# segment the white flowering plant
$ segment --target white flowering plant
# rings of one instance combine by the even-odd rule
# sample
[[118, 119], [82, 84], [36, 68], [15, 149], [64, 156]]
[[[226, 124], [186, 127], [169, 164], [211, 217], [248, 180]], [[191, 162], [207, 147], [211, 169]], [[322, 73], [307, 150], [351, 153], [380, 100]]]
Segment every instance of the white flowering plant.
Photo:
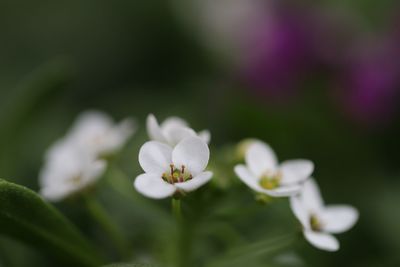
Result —
[[[332, 235], [350, 230], [357, 222], [359, 214], [356, 208], [348, 205], [325, 205], [314, 177], [314, 170], [319, 168], [311, 160], [303, 159], [286, 160], [280, 163], [273, 149], [263, 140], [251, 139], [219, 149], [212, 145], [210, 131], [204, 130], [199, 132], [192, 129], [186, 121], [177, 117], [166, 118], [160, 125], [153, 113], [147, 116], [146, 127], [148, 138], [144, 140], [137, 136], [137, 123], [130, 118], [116, 124], [105, 112], [89, 111], [80, 115], [68, 133], [52, 145], [44, 156], [44, 164], [39, 175], [40, 191], [36, 193], [26, 188], [4, 181], [0, 181], [0, 221], [12, 236], [24, 241], [34, 241], [40, 248], [45, 247], [54, 254], [55, 262], [68, 262], [69, 266], [100, 266], [115, 262], [126, 262], [109, 266], [174, 266], [178, 267], [195, 266], [215, 267], [222, 266], [270, 266], [302, 266], [302, 255], [296, 251], [296, 244], [303, 244], [305, 240], [316, 249], [327, 252], [339, 251], [339, 240]], [[80, 210], [84, 213], [76, 224], [80, 230], [50, 203]], [[138, 156], [129, 158], [128, 163], [139, 166], [130, 176], [121, 166], [120, 160], [133, 151]], [[90, 234], [85, 237], [81, 232], [86, 226], [99, 232], [102, 240], [91, 240]], [[257, 219], [263, 214], [268, 214], [268, 220], [257, 225], [257, 230], [249, 222]], [[31, 213], [18, 213], [18, 206], [31, 207]], [[284, 265], [286, 261], [295, 261], [294, 265]], [[137, 147], [133, 148], [131, 143], [136, 139]], [[109, 203], [103, 202], [114, 198], [119, 199]], [[349, 249], [348, 244], [343, 244], [343, 250]]]

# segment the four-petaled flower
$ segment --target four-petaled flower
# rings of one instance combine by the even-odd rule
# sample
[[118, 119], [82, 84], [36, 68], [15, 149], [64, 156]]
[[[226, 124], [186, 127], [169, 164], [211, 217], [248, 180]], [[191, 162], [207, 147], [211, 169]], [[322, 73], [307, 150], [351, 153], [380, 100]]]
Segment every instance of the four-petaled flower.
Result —
[[299, 195], [297, 195], [290, 198], [291, 209], [297, 218], [301, 223], [303, 227], [303, 233], [306, 239], [314, 246], [320, 249], [330, 251], [337, 251], [339, 248], [339, 242], [332, 234], [345, 232], [351, 228], [356, 222], [359, 216], [358, 212], [354, 207], [347, 205], [333, 205], [325, 206], [318, 187], [316, 183], [313, 179], [309, 179], [304, 185]]
[[158, 141], [169, 145], [173, 147], [178, 144], [182, 140], [191, 136], [197, 136], [202, 139], [205, 143], [209, 143], [211, 136], [209, 130], [204, 130], [200, 132], [196, 133], [193, 129], [188, 126], [187, 122], [180, 118], [176, 117], [169, 117], [160, 125], [157, 120], [153, 114], [149, 114], [147, 118], [146, 124], [148, 135], [151, 140]]
[[158, 199], [165, 198], [169, 196], [177, 195], [192, 191], [207, 183], [212, 178], [212, 172], [204, 171], [208, 163], [209, 157], [209, 149], [207, 144], [201, 139], [195, 136], [191, 136], [182, 140], [173, 148], [166, 144], [156, 141], [150, 141], [145, 143], [141, 148], [139, 154], [139, 162], [145, 173], [138, 176], [134, 183], [136, 190], [148, 197]]
[[108, 156], [122, 147], [133, 133], [135, 129], [133, 122], [129, 119], [126, 119], [120, 123], [115, 125], [111, 118], [107, 115], [101, 112], [95, 111], [86, 112], [79, 116], [75, 123], [65, 137], [56, 142], [46, 153], [44, 166], [41, 171], [39, 180], [41, 188], [41, 194], [46, 198], [53, 201], [58, 201], [74, 193], [82, 190], [97, 181], [105, 171], [107, 163], [104, 159]]
[[238, 177], [247, 185], [256, 192], [263, 193], [275, 197], [282, 197], [292, 195], [300, 191], [303, 182], [310, 177], [314, 169], [312, 161], [299, 159], [295, 160], [289, 160], [279, 164], [276, 156], [272, 149], [265, 143], [260, 141], [254, 141], [249, 145], [245, 154], [245, 161], [247, 166], [240, 164], [235, 166], [234, 170]]

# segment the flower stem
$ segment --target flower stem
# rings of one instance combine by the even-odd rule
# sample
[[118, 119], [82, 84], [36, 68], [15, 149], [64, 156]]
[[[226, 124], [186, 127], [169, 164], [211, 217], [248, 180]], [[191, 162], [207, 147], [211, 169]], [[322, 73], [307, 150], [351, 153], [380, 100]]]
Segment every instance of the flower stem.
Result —
[[190, 266], [189, 261], [190, 263], [190, 254], [191, 250], [190, 245], [190, 237], [191, 233], [187, 230], [189, 230], [186, 220], [183, 219], [181, 208], [181, 200], [176, 198], [172, 198], [172, 213], [176, 219], [177, 231], [177, 246], [176, 244], [177, 252], [176, 256], [177, 258], [176, 267], [185, 267]]
[[172, 198], [172, 212], [179, 223], [180, 222], [182, 221], [181, 205], [181, 201], [180, 199]]
[[130, 256], [130, 252], [128, 244], [123, 235], [118, 227], [100, 203], [92, 196], [85, 196], [85, 203], [87, 208], [94, 220], [96, 220], [103, 229], [110, 239], [114, 244], [116, 249], [121, 257], [125, 259]]

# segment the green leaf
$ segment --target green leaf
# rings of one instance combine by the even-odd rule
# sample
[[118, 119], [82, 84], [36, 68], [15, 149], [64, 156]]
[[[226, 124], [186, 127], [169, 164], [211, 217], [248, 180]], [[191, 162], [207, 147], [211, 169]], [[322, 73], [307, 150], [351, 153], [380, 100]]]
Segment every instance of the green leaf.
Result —
[[91, 245], [67, 219], [51, 205], [43, 200], [40, 196], [33, 191], [22, 186], [0, 179], [0, 233], [17, 239], [24, 242], [32, 245], [48, 255], [74, 264], [73, 266], [99, 266], [104, 262]]
[[0, 130], [0, 134], [10, 136], [15, 131], [18, 124], [24, 123], [26, 116], [31, 116], [31, 114], [40, 103], [42, 99], [52, 93], [60, 90], [68, 84], [72, 77], [72, 66], [68, 61], [62, 58], [58, 58], [48, 62], [33, 71], [12, 90], [12, 94], [8, 97], [7, 101], [2, 102], [0, 108], [0, 123], [2, 127]]
[[247, 264], [251, 266], [250, 262], [257, 259], [259, 257], [274, 253], [274, 252], [279, 251], [283, 248], [287, 248], [288, 245], [292, 244], [295, 236], [294, 234], [287, 234], [282, 236], [274, 238], [269, 238], [253, 243], [243, 245], [239, 247], [236, 247], [228, 251], [223, 255], [207, 263], [206, 267], [223, 267], [244, 266]]
[[38, 111], [42, 110], [41, 107], [46, 105], [46, 103], [52, 100], [51, 96], [63, 90], [69, 83], [73, 77], [73, 65], [66, 59], [62, 58], [58, 58], [50, 61], [37, 68], [28, 75], [17, 85], [10, 90], [10, 94], [6, 98], [0, 99], [0, 155], [0, 167], [3, 174], [11, 173], [19, 166], [16, 166], [15, 144], [16, 136], [20, 136], [20, 133], [27, 131], [26, 127]]

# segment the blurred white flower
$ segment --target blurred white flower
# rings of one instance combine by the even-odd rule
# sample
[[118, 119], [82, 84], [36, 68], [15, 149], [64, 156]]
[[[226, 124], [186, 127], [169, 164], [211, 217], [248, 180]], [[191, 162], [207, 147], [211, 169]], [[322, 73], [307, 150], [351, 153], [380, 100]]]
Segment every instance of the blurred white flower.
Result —
[[39, 182], [41, 187], [41, 194], [46, 198], [53, 201], [57, 201], [85, 188], [96, 181], [104, 173], [107, 163], [103, 158], [120, 149], [134, 132], [135, 128], [133, 122], [127, 119], [116, 125], [109, 116], [101, 112], [95, 111], [90, 111], [80, 115], [66, 136], [55, 143], [46, 153], [44, 166], [41, 171], [39, 178]]
[[238, 177], [247, 185], [256, 192], [263, 193], [275, 197], [282, 197], [292, 195], [300, 191], [303, 182], [310, 177], [314, 169], [314, 165], [311, 161], [301, 159], [284, 161], [280, 165], [274, 152], [266, 143], [259, 141], [254, 141], [248, 146], [245, 157], [246, 166], [241, 164], [235, 166], [234, 170]]
[[62, 140], [58, 142], [50, 149], [45, 158], [46, 162], [41, 171], [39, 181], [41, 189], [40, 192], [46, 199], [53, 201], [59, 201], [68, 196], [85, 188], [95, 182], [103, 173], [106, 167], [106, 161], [96, 159], [69, 141]]
[[357, 222], [359, 215], [358, 211], [354, 207], [347, 205], [331, 205], [325, 206], [318, 187], [316, 183], [313, 179], [309, 179], [304, 185], [299, 195], [293, 196], [290, 199], [291, 208], [296, 217], [301, 223], [303, 227], [303, 233], [306, 239], [314, 246], [320, 249], [330, 251], [337, 251], [339, 248], [339, 242], [332, 234], [345, 232], [351, 228]]
[[256, 25], [260, 25], [259, 21], [271, 18], [271, 5], [270, 1], [256, 0], [174, 0], [177, 13], [184, 23], [189, 29], [191, 33], [197, 34], [201, 40], [207, 47], [224, 55], [228, 58], [237, 57], [244, 51], [241, 51], [243, 42], [254, 29]]
[[81, 147], [88, 153], [92, 153], [97, 157], [105, 156], [118, 150], [123, 146], [136, 129], [136, 127], [132, 119], [125, 119], [121, 122], [117, 124], [114, 123], [111, 117], [104, 113], [97, 111], [87, 111], [80, 115], [74, 124], [70, 132], [66, 138], [71, 139], [71, 141]]
[[156, 141], [150, 141], [145, 143], [141, 148], [139, 154], [139, 162], [145, 173], [138, 176], [134, 183], [134, 187], [142, 194], [148, 197], [158, 199], [164, 198], [172, 196], [176, 193], [184, 194], [191, 191], [195, 190], [209, 181], [212, 176], [212, 172], [204, 171], [208, 163], [210, 151], [207, 145], [203, 140], [196, 136], [192, 136], [186, 138], [181, 141], [173, 148], [166, 144]]
[[197, 136], [202, 139], [205, 143], [209, 143], [211, 136], [209, 130], [204, 130], [198, 133], [189, 127], [187, 123], [183, 119], [176, 117], [169, 117], [160, 125], [157, 120], [153, 114], [149, 114], [146, 123], [148, 135], [151, 140], [158, 141], [169, 145], [173, 147], [179, 143], [182, 140], [187, 137], [193, 136]]

